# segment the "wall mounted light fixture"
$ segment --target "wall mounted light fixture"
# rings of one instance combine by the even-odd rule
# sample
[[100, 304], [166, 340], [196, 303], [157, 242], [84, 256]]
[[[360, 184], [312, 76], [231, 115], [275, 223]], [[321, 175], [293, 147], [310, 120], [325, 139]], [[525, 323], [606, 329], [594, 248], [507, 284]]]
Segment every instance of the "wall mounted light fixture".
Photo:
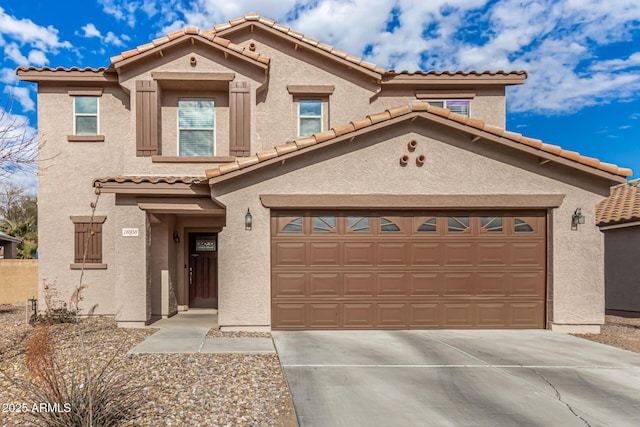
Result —
[[249, 207], [245, 216], [245, 230], [249, 231], [252, 230], [252, 216], [250, 212]]
[[175, 243], [180, 243], [180, 237], [177, 231], [174, 231], [173, 235], [173, 239]]
[[582, 216], [581, 209], [582, 208], [577, 208], [573, 214], [572, 216], [571, 227], [572, 230], [577, 230], [579, 224], [584, 224], [585, 222], [585, 218], [583, 214]]

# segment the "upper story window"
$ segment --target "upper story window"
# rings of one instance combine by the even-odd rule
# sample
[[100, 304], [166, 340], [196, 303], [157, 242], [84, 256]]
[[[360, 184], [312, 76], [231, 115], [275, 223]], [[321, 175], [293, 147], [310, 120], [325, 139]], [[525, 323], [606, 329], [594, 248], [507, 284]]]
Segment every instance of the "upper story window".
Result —
[[467, 116], [468, 118], [470, 111], [470, 100], [428, 100], [429, 104], [434, 106], [446, 108], [450, 110], [451, 112]]
[[323, 119], [323, 103], [321, 99], [301, 99], [298, 101], [299, 109], [299, 136], [308, 136], [322, 131]]
[[92, 96], [74, 96], [74, 135], [97, 135], [99, 131], [98, 126], [98, 97]]
[[180, 156], [211, 156], [215, 155], [214, 103], [213, 99], [178, 99], [178, 150]]

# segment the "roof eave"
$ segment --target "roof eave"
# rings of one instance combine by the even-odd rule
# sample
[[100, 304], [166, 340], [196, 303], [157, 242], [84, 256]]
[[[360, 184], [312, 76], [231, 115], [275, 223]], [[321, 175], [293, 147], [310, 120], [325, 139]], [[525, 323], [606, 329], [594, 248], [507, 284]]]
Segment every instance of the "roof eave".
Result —
[[113, 70], [95, 71], [67, 70], [61, 69], [42, 70], [32, 69], [27, 69], [20, 67], [15, 70], [19, 80], [23, 81], [39, 83], [40, 82], [74, 82], [109, 83], [117, 83], [118, 79], [117, 75]]
[[265, 31], [282, 39], [290, 41], [295, 44], [298, 48], [302, 48], [313, 51], [328, 59], [335, 61], [347, 66], [350, 69], [364, 74], [378, 81], [382, 78], [383, 74], [358, 64], [339, 57], [318, 47], [309, 44], [303, 40], [274, 29], [257, 20], [255, 21], [247, 21], [237, 25], [215, 32], [215, 34], [221, 37], [239, 31], [248, 27], [256, 27]]
[[513, 85], [521, 85], [525, 83], [527, 76], [522, 74], [504, 75], [480, 75], [466, 74], [450, 75], [444, 74], [422, 75], [410, 75], [396, 74], [388, 80], [381, 82], [381, 86], [385, 87], [402, 86], [413, 86], [422, 84], [432, 86], [443, 85], [464, 85], [468, 86], [487, 85], [502, 85], [506, 86]]
[[253, 65], [267, 72], [270, 66], [257, 60], [252, 59], [222, 45], [214, 42], [203, 36], [196, 34], [186, 34], [175, 39], [144, 51], [133, 55], [129, 57], [112, 63], [112, 65], [115, 69], [119, 69], [127, 65], [138, 61], [153, 55], [158, 55], [164, 50], [184, 43], [190, 40], [193, 42], [200, 42], [215, 48], [225, 53], [225, 55], [229, 55]]

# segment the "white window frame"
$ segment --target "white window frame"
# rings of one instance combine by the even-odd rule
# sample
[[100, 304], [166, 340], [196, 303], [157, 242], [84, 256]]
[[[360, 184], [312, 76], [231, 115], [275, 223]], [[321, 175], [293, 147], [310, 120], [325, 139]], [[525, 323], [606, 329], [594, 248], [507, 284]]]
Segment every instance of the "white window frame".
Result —
[[[301, 119], [320, 119], [320, 132], [324, 131], [324, 103], [325, 101], [321, 98], [298, 98], [297, 103], [298, 110], [297, 115], [298, 118], [297, 123], [298, 127], [297, 134], [300, 137], [309, 136], [311, 135], [301, 135]], [[321, 108], [320, 116], [314, 115], [301, 115], [300, 111], [301, 107], [302, 101], [318, 101], [320, 104], [320, 110]]]
[[[212, 130], [213, 135], [212, 148], [213, 148], [211, 156], [216, 156], [216, 114], [215, 99], [205, 97], [201, 98], [193, 97], [185, 97], [181, 98], [178, 98], [177, 103], [176, 115], [177, 141], [177, 156], [184, 157], [194, 157], [192, 156], [180, 156], [180, 130]], [[180, 122], [179, 118], [180, 104], [181, 101], [211, 101], [213, 104], [213, 128], [180, 128]]]
[[[468, 112], [467, 117], [471, 117], [471, 104], [470, 100], [466, 99], [428, 99], [427, 102], [431, 104], [434, 103], [442, 103], [444, 108], [445, 108], [449, 109], [448, 104], [450, 102], [458, 102], [462, 101], [466, 102], [468, 106], [467, 107]], [[425, 101], [423, 100], [418, 100], [421, 101]], [[434, 106], [438, 106], [440, 105], [436, 105]]]
[[[77, 96], [73, 96], [73, 135], [100, 135], [100, 119], [99, 121], [100, 113], [100, 107], [99, 96], [75, 95]], [[90, 133], [77, 134], [77, 117], [93, 117], [96, 116], [96, 134]], [[76, 111], [76, 98], [92, 98], [96, 100], [96, 114], [78, 113]]]

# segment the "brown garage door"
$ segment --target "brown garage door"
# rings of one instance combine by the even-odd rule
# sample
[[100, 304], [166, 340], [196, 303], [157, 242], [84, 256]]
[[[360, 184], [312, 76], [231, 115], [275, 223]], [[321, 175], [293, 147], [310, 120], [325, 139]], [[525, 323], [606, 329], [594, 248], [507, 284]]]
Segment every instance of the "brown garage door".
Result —
[[545, 316], [545, 212], [453, 212], [443, 213], [299, 212], [274, 212], [272, 216], [272, 328], [281, 330], [300, 329], [419, 329], [444, 328], [543, 328]]

